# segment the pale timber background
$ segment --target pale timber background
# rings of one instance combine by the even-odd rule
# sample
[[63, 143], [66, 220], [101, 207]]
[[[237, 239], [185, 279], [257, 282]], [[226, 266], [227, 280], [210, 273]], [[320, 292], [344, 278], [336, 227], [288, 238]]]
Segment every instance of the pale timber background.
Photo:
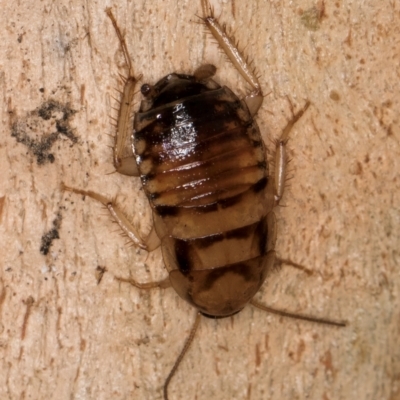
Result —
[[[150, 228], [149, 207], [137, 180], [113, 174], [109, 135], [113, 133], [109, 115], [118, 95], [118, 74], [127, 74], [114, 30], [103, 9], [111, 5], [126, 37], [137, 73], [143, 73], [143, 82], [153, 82], [172, 71], [189, 73], [203, 62], [214, 62], [219, 68], [216, 79], [243, 94], [246, 90], [241, 80], [197, 22], [201, 5], [192, 1], [77, 1], [1, 1], [0, 23], [2, 34], [0, 49], [1, 118], [0, 195], [1, 272], [0, 295], [0, 399], [160, 399], [162, 386], [189, 332], [195, 312], [170, 289], [143, 292], [114, 280], [114, 275], [134, 276], [142, 282], [166, 276], [159, 251], [151, 255], [127, 245], [99, 203], [60, 191], [60, 182], [118, 197], [144, 233]], [[258, 298], [267, 304], [322, 316], [348, 319], [349, 327], [340, 329], [268, 315], [251, 307], [226, 320], [203, 320], [194, 343], [170, 385], [170, 399], [372, 399], [400, 399], [400, 257], [399, 104], [400, 2], [394, 1], [311, 1], [213, 1], [217, 16], [229, 24], [258, 69], [266, 97], [258, 119], [267, 144], [278, 135], [290, 113], [287, 95], [298, 109], [308, 98], [313, 104], [291, 134], [290, 146], [292, 178], [281, 208], [276, 211], [279, 222], [278, 255], [302, 263], [315, 271], [311, 277], [288, 266], [272, 277]], [[45, 255], [40, 252], [42, 236], [51, 230], [55, 219], [59, 235]], [[52, 153], [55, 161], [38, 165], [38, 157]], [[57, 131], [57, 121], [60, 134], [48, 150], [49, 134]], [[98, 286], [96, 267], [108, 268]], [[46, 121], [45, 106], [55, 108]]]

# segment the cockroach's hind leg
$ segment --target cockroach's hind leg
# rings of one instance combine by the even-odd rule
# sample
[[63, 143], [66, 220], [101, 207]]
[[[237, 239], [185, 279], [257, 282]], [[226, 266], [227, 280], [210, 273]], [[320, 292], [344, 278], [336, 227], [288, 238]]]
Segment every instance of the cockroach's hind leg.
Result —
[[262, 105], [263, 99], [263, 94], [257, 75], [248, 60], [238, 48], [232, 37], [229, 36], [224, 25], [221, 26], [218, 20], [214, 15], [213, 11], [207, 0], [202, 0], [202, 4], [203, 16], [202, 20], [216, 40], [218, 44], [240, 74], [250, 86], [251, 90], [244, 100], [252, 116], [254, 116]]
[[[335, 326], [342, 327], [347, 325], [347, 321], [329, 319], [317, 317], [309, 315], [298, 313], [294, 313], [264, 305], [260, 303], [253, 298], [250, 302], [252, 305], [264, 311], [282, 316], [306, 321]], [[279, 269], [284, 265], [288, 265], [298, 269], [308, 274], [308, 275], [312, 275], [313, 271], [307, 268], [302, 265], [287, 259], [282, 259], [275, 256], [274, 264], [274, 268]]]
[[90, 197], [104, 205], [110, 213], [114, 221], [118, 224], [122, 231], [129, 239], [133, 244], [147, 251], [152, 251], [160, 246], [160, 241], [153, 228], [148, 236], [144, 241], [141, 237], [137, 229], [121, 209], [117, 206], [115, 201], [95, 192], [78, 189], [70, 187], [62, 183], [62, 191], [68, 191]]
[[113, 156], [113, 162], [116, 169], [119, 173], [130, 176], [139, 176], [139, 173], [135, 158], [130, 147], [127, 143], [131, 136], [132, 132], [132, 108], [136, 85], [140, 77], [136, 77], [134, 73], [131, 60], [125, 40], [118, 26], [110, 7], [105, 10], [110, 19], [117, 35], [128, 67], [128, 77], [124, 78], [124, 86], [121, 92], [120, 100], [118, 100], [119, 106], [117, 109], [118, 115], [116, 121], [116, 129]]
[[339, 320], [334, 320], [316, 317], [308, 315], [297, 313], [293, 313], [263, 305], [255, 300], [253, 299], [249, 302], [255, 307], [267, 312], [275, 314], [286, 317], [317, 323], [335, 326], [339, 327], [343, 327], [347, 326], [347, 321]]
[[280, 137], [276, 142], [275, 167], [275, 200], [277, 206], [282, 198], [284, 192], [286, 179], [288, 160], [287, 152], [286, 147], [289, 137], [289, 135], [294, 125], [303, 115], [310, 105], [310, 101], [307, 101], [303, 108], [295, 114], [292, 117], [283, 130]]

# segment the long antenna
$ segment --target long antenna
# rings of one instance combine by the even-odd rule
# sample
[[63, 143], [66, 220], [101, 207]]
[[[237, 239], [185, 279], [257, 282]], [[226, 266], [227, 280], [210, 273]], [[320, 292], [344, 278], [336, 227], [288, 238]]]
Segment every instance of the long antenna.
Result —
[[134, 73], [128, 49], [124, 37], [120, 31], [115, 18], [112, 12], [111, 8], [106, 8], [105, 12], [106, 12], [111, 21], [113, 25], [120, 42], [123, 52], [125, 60], [129, 68], [129, 76], [132, 77], [134, 76]]
[[193, 325], [189, 335], [182, 350], [177, 359], [165, 382], [164, 387], [164, 400], [168, 400], [168, 388], [169, 384], [180, 364], [185, 355], [193, 341], [201, 319], [201, 314], [198, 312], [196, 316], [196, 319]]

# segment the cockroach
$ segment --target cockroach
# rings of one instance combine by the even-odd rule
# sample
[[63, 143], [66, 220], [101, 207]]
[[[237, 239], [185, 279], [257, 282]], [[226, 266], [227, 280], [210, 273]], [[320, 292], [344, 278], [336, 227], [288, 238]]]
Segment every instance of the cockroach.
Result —
[[[201, 315], [213, 318], [229, 317], [239, 312], [249, 303], [265, 311], [303, 320], [344, 327], [344, 322], [291, 313], [262, 305], [253, 299], [275, 264], [282, 262], [275, 256], [276, 226], [273, 208], [279, 204], [285, 188], [287, 156], [286, 146], [291, 129], [309, 107], [309, 101], [289, 121], [276, 142], [275, 171], [274, 177], [269, 174], [265, 145], [254, 117], [262, 104], [263, 94], [258, 78], [246, 59], [214, 15], [207, 0], [202, 0], [203, 22], [233, 65], [252, 89], [242, 101], [228, 87], [219, 85], [213, 78], [216, 72], [215, 65], [206, 64], [197, 68], [192, 75], [172, 73], [159, 80], [155, 85], [143, 84], [140, 90], [144, 98], [134, 118], [132, 134], [131, 120], [133, 98], [139, 78], [135, 75], [125, 40], [110, 9], [105, 10], [115, 29], [129, 70], [121, 96], [117, 122], [113, 157], [116, 170], [122, 174], [139, 177], [152, 210], [153, 228], [144, 240], [130, 220], [113, 201], [97, 193], [63, 186], [65, 190], [89, 196], [105, 205], [117, 223], [134, 244], [149, 252], [161, 246], [164, 263], [169, 273], [167, 278], [158, 282], [140, 283], [131, 279], [117, 278], [141, 289], [164, 288], [172, 286], [177, 294], [197, 309], [197, 315], [189, 336], [164, 385], [164, 398], [168, 399], [168, 386], [193, 339], [200, 322]], [[125, 144], [132, 135], [132, 153], [126, 157]]]

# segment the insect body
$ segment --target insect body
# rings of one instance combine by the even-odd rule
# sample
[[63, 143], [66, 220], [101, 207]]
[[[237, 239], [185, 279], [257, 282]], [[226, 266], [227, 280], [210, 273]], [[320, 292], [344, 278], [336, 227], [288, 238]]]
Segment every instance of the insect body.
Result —
[[189, 302], [204, 314], [218, 317], [231, 315], [242, 309], [259, 289], [274, 258], [273, 248], [274, 240], [267, 240], [268, 235], [274, 237], [275, 225], [271, 211], [274, 201], [268, 186], [268, 175], [264, 146], [257, 126], [246, 105], [227, 87], [221, 87], [212, 80], [197, 81], [196, 76], [171, 74], [159, 81], [149, 93], [155, 93], [144, 101], [134, 123], [135, 130], [134, 145], [137, 163], [144, 189], [152, 207], [156, 232], [161, 241], [163, 256], [172, 286], [180, 296]]
[[191, 333], [164, 386], [164, 398], [168, 397], [168, 385], [190, 344], [199, 323], [199, 314], [211, 317], [226, 317], [237, 313], [249, 302], [261, 309], [296, 318], [341, 326], [345, 323], [274, 310], [252, 300], [274, 265], [276, 230], [273, 210], [282, 196], [285, 183], [286, 159], [286, 145], [291, 128], [309, 106], [308, 102], [288, 123], [276, 145], [275, 177], [269, 175], [264, 145], [257, 125], [253, 118], [261, 105], [263, 97], [258, 80], [246, 61], [210, 11], [208, 3], [202, 0], [204, 22], [228, 57], [251, 87], [251, 92], [242, 101], [227, 87], [221, 86], [212, 79], [217, 68], [207, 64], [200, 67], [191, 75], [171, 73], [154, 85], [144, 84], [141, 89], [144, 99], [134, 118], [133, 155], [125, 157], [123, 145], [131, 133], [130, 118], [131, 106], [136, 83], [126, 45], [111, 11], [107, 10], [119, 38], [130, 71], [121, 99], [114, 152], [114, 165], [118, 171], [128, 175], [139, 176], [153, 212], [154, 228], [144, 241], [132, 223], [113, 202], [94, 192], [64, 187], [69, 190], [89, 196], [103, 203], [123, 230], [135, 244], [150, 251], [161, 245], [164, 262], [169, 274], [164, 281], [141, 284], [133, 280], [122, 279], [142, 289], [172, 286], [178, 294], [199, 311]]

